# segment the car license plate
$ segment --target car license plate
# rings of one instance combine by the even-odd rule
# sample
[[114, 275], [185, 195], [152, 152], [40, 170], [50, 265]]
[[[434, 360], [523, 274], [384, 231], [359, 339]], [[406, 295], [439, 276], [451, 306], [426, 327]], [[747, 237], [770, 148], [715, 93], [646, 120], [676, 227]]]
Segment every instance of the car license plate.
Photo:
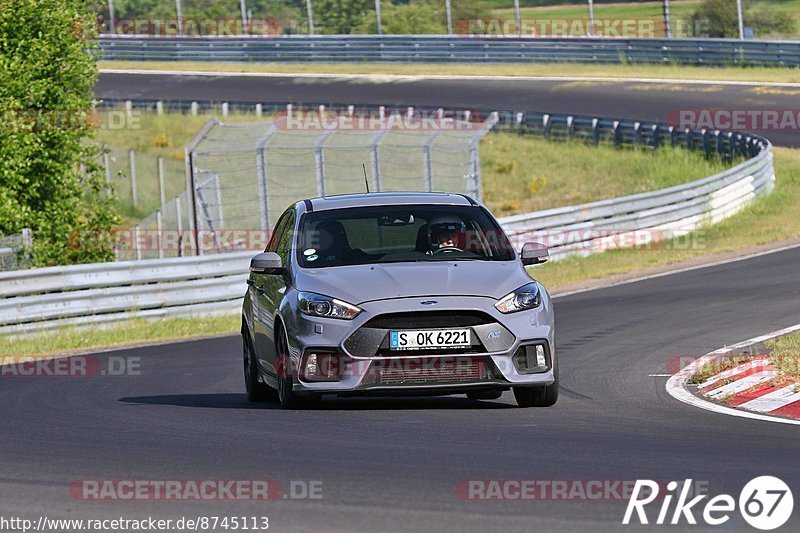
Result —
[[426, 330], [390, 331], [390, 349], [395, 350], [411, 350], [445, 348], [462, 348], [471, 346], [471, 331], [468, 329], [451, 329], [447, 330]]

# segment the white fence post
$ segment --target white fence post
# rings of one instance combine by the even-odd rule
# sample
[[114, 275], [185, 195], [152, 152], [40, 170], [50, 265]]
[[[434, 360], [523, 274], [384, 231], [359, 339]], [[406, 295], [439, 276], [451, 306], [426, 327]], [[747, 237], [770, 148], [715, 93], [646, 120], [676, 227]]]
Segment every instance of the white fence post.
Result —
[[103, 149], [103, 158], [105, 174], [106, 189], [108, 194], [110, 194], [112, 189], [111, 184], [111, 179], [110, 156], [108, 150], [108, 146], [104, 144]]
[[162, 235], [163, 229], [162, 210], [158, 209], [156, 212], [156, 227], [158, 254], [159, 259], [164, 259], [164, 253], [163, 244], [164, 240]]
[[135, 157], [135, 153], [133, 149], [130, 149], [129, 152], [130, 176], [132, 193], [132, 199], [133, 207], [136, 208], [138, 207], [138, 199], [136, 177]]
[[165, 197], [164, 170], [163, 165], [163, 157], [159, 156], [157, 159], [159, 188], [161, 207], [162, 211], [165, 207], [166, 202]]
[[314, 33], [313, 12], [311, 2], [311, 0], [306, 0], [306, 7], [308, 23], [308, 35], [312, 36]]
[[178, 246], [177, 253], [178, 257], [183, 256], [184, 239], [183, 238], [183, 227], [182, 214], [181, 201], [180, 196], [175, 196], [175, 203], [177, 220]]

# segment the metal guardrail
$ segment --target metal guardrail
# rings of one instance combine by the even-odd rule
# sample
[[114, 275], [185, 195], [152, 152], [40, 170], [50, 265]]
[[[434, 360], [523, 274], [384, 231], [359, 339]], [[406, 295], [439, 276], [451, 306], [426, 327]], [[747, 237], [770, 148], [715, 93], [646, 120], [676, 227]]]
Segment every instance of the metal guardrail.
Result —
[[101, 58], [107, 60], [124, 60], [274, 62], [457, 62], [480, 63], [544, 63], [563, 62], [609, 64], [629, 63], [654, 64], [800, 66], [800, 41], [767, 41], [724, 39], [664, 39], [530, 38], [478, 36], [289, 36], [270, 38], [149, 38], [145, 36], [115, 37], [104, 35], [99, 40]]
[[[654, 241], [681, 235], [734, 214], [754, 198], [773, 189], [775, 180], [771, 144], [759, 136], [734, 132], [680, 130], [669, 125], [580, 116], [533, 113], [500, 113], [497, 127], [523, 134], [541, 135], [548, 138], [653, 148], [666, 145], [680, 146], [733, 160], [737, 156], [745, 156], [746, 160], [721, 173], [689, 183], [665, 189], [585, 204], [502, 218], [500, 222], [517, 246], [528, 240], [543, 241], [551, 247], [554, 260], [571, 254], [588, 254], [607, 249], [609, 242], [618, 244], [634, 234], [636, 244]], [[194, 257], [133, 261], [47, 268], [0, 273], [0, 334], [29, 334], [64, 326], [85, 325], [90, 316], [92, 327], [137, 318], [179, 317], [235, 313], [241, 304], [250, 251]]]
[[137, 318], [186, 317], [235, 312], [241, 305], [251, 251], [195, 257], [105, 263], [41, 268], [0, 273], [0, 334], [20, 334], [52, 329], [60, 327], [86, 324], [87, 317], [91, 317], [92, 326]]
[[656, 191], [585, 204], [502, 218], [500, 221], [512, 241], [519, 244], [529, 241], [545, 242], [550, 248], [551, 255], [555, 260], [571, 254], [586, 255], [628, 245], [647, 245], [664, 239], [682, 236], [703, 226], [727, 218], [762, 193], [771, 191], [774, 185], [773, 153], [767, 149], [755, 157], [719, 174], [693, 182]]

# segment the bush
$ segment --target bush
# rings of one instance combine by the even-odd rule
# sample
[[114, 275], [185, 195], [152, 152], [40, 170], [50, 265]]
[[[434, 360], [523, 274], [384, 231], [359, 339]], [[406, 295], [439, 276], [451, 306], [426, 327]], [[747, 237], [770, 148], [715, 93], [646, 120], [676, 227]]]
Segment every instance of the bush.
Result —
[[[735, 0], [704, 0], [693, 14], [691, 19], [695, 28], [703, 28], [698, 33], [717, 38], [739, 38], [739, 32], [737, 5]], [[742, 5], [744, 12], [744, 26], [753, 28], [756, 37], [774, 33], [793, 33], [796, 28], [796, 20], [793, 15], [771, 10], [771, 6], [763, 4], [756, 4], [751, 9], [749, 0], [743, 0]]]
[[83, 0], [4, 0], [0, 5], [0, 110], [4, 124], [0, 131], [0, 233], [14, 234], [26, 227], [33, 229], [33, 265], [38, 266], [112, 260], [110, 230], [118, 220], [112, 199], [104, 193], [104, 184], [98, 163], [98, 148], [87, 143], [95, 127], [92, 106], [96, 70], [93, 37], [96, 31], [95, 16], [86, 9]]
[[705, 0], [698, 6], [691, 19], [695, 28], [703, 28], [700, 33], [706, 33], [708, 37], [717, 38], [734, 38], [739, 36], [737, 5], [735, 0]]
[[792, 34], [796, 31], [797, 23], [795, 16], [789, 13], [774, 11], [769, 9], [769, 6], [761, 5], [757, 5], [746, 13], [745, 21], [747, 25], [753, 28], [756, 37], [774, 33], [785, 34]]
[[[438, 0], [411, 0], [407, 2], [383, 0], [381, 4], [381, 10], [382, 30], [384, 34], [394, 35], [427, 34], [445, 34], [447, 30], [447, 20], [445, 2]], [[463, 30], [461, 21], [491, 18], [491, 10], [486, 2], [474, 0], [452, 0], [451, 4], [453, 29], [457, 33]], [[360, 25], [355, 27], [353, 33], [376, 34], [377, 25], [374, 7], [365, 14]]]

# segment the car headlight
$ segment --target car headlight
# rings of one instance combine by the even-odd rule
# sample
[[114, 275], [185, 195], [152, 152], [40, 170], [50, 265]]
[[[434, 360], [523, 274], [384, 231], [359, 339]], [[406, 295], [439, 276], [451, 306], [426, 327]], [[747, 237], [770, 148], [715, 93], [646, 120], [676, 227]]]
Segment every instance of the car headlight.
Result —
[[331, 297], [309, 292], [299, 292], [298, 296], [299, 308], [303, 313], [310, 316], [352, 320], [362, 311], [358, 307]]
[[505, 296], [498, 301], [495, 306], [500, 312], [505, 314], [537, 308], [541, 303], [541, 294], [539, 286], [536, 282], [532, 282], [521, 287]]

